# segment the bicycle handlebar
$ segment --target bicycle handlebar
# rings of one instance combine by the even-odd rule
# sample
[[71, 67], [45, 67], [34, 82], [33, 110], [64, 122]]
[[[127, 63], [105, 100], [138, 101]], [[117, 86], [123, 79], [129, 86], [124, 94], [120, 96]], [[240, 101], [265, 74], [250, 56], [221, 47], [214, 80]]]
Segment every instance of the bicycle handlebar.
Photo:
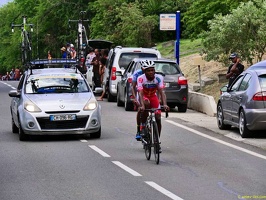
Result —
[[[156, 108], [144, 109], [144, 111], [148, 111], [153, 113], [154, 112], [158, 110], [160, 110], [164, 111], [164, 107], [162, 105], [161, 108]], [[165, 111], [166, 115], [165, 114], [166, 119], [169, 115], [168, 112], [170, 111]]]

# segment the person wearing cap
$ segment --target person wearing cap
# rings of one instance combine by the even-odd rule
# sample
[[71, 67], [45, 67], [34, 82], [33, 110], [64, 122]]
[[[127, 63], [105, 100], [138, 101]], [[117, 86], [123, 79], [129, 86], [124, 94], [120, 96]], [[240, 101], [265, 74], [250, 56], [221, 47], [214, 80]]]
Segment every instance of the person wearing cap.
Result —
[[76, 57], [76, 52], [75, 48], [73, 44], [70, 44], [70, 51], [71, 59], [75, 59]]
[[66, 49], [67, 48], [63, 47], [60, 49], [62, 54], [62, 58], [67, 58], [67, 54]]
[[229, 88], [230, 86], [234, 81], [237, 77], [238, 75], [242, 73], [244, 69], [244, 64], [243, 66], [240, 62], [240, 59], [237, 53], [233, 53], [229, 56], [229, 60], [233, 61], [232, 62], [228, 68], [227, 74], [226, 75], [226, 79], [229, 79], [228, 86]]

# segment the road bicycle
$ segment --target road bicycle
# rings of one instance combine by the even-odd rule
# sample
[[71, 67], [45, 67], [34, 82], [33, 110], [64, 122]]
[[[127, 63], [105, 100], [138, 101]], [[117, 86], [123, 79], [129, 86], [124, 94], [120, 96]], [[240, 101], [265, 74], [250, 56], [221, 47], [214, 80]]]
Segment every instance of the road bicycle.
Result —
[[[148, 111], [149, 113], [145, 125], [144, 130], [142, 130], [142, 133], [143, 137], [141, 138], [145, 152], [145, 155], [148, 161], [149, 159], [150, 161], [152, 148], [153, 146], [154, 157], [155, 155], [155, 160], [156, 164], [159, 164], [160, 158], [161, 149], [160, 144], [160, 139], [157, 122], [156, 123], [155, 112], [158, 110], [164, 110], [164, 108], [153, 108], [149, 109], [145, 109], [144, 111]], [[167, 118], [168, 116], [168, 111], [165, 111], [166, 115], [165, 117]]]
[[12, 32], [14, 32], [14, 27], [20, 27], [21, 29], [21, 57], [22, 65], [26, 65], [31, 59], [32, 48], [31, 45], [31, 39], [30, 34], [25, 27], [30, 26], [31, 30], [32, 33], [33, 31], [33, 24], [27, 24], [26, 21], [27, 17], [25, 16], [23, 16], [23, 23], [19, 25], [16, 25], [12, 23]]

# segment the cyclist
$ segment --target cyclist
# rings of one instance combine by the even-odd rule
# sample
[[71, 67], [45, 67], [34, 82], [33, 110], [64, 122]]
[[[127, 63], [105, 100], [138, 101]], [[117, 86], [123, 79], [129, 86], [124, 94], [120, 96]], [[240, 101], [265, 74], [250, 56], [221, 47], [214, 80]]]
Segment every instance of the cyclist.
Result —
[[[149, 113], [147, 111], [143, 111], [146, 109], [153, 108], [160, 108], [160, 102], [156, 92], [160, 95], [164, 109], [165, 111], [169, 111], [169, 107], [167, 105], [166, 100], [166, 96], [164, 92], [164, 80], [162, 75], [158, 74], [155, 73], [155, 64], [153, 61], [147, 60], [142, 62], [142, 69], [144, 70], [144, 74], [140, 75], [137, 79], [137, 89], [139, 96], [139, 101], [140, 105], [138, 111], [142, 112], [141, 123], [145, 123]], [[158, 127], [159, 135], [160, 137], [161, 129], [161, 110], [157, 110], [155, 113], [156, 120]]]

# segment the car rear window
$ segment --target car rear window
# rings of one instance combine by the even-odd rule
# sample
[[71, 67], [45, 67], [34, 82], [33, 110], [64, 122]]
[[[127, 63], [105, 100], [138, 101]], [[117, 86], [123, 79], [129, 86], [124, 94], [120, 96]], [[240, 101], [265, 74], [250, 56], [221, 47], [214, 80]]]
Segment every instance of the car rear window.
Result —
[[262, 75], [260, 75], [259, 78], [260, 85], [263, 91], [264, 90], [265, 92], [266, 88], [266, 74]]
[[120, 68], [126, 69], [131, 60], [135, 58], [157, 58], [157, 55], [152, 53], [135, 52], [132, 52], [128, 53], [121, 53], [118, 64], [119, 64]]
[[156, 68], [155, 66], [155, 71], [158, 72], [160, 72], [166, 75], [170, 75], [179, 74], [181, 73], [178, 67], [177, 68], [177, 64], [173, 63], [163, 63], [155, 62]]
[[33, 94], [60, 93], [75, 93], [88, 92], [90, 91], [84, 79], [78, 74], [44, 74], [40, 75], [31, 75], [26, 81], [25, 93], [29, 94]]

